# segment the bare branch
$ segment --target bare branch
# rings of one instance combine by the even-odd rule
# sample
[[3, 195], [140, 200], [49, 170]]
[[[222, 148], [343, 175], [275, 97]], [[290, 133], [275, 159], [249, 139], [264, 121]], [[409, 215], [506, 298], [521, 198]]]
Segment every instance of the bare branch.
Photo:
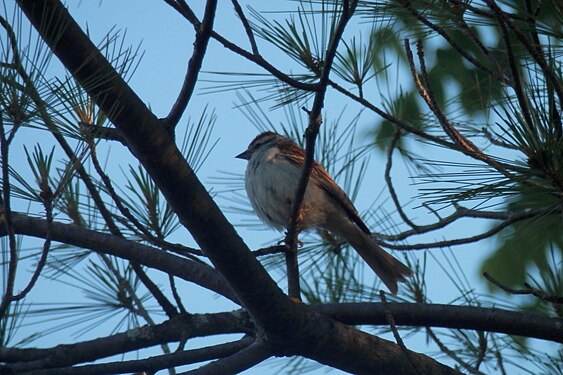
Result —
[[385, 171], [385, 179], [389, 192], [394, 203], [396, 209], [403, 221], [413, 229], [413, 230], [418, 232], [420, 230], [418, 226], [410, 220], [404, 211], [399, 201], [391, 179], [391, 170], [392, 166], [393, 152], [401, 135], [401, 131], [396, 127], [388, 147], [387, 156], [387, 161]]
[[450, 148], [455, 149], [456, 145], [442, 138], [433, 136], [428, 134], [422, 130], [415, 127], [395, 117], [384, 111], [367, 100], [358, 96], [351, 92], [345, 89], [334, 81], [329, 81], [329, 85], [341, 93], [364, 106], [374, 112], [381, 117], [409, 133], [413, 134], [423, 139], [428, 140], [436, 144]]
[[426, 225], [421, 225], [414, 229], [409, 230], [393, 235], [387, 235], [380, 233], [373, 235], [377, 238], [390, 241], [398, 241], [403, 240], [414, 235], [426, 233], [442, 228], [462, 218], [476, 218], [498, 220], [507, 220], [514, 222], [543, 215], [558, 215], [561, 213], [552, 207], [544, 207], [532, 209], [526, 209], [518, 211], [509, 211], [505, 212], [470, 209], [454, 204], [455, 210], [452, 214], [441, 219], [434, 223]]
[[385, 316], [390, 328], [397, 343], [401, 349], [406, 355], [410, 362], [415, 374], [422, 375], [416, 365], [416, 362], [411, 359], [410, 354], [399, 333], [397, 329], [393, 315], [387, 307], [387, 301], [385, 295], [385, 293], [382, 289], [380, 292], [380, 297], [383, 305]]
[[[26, 287], [19, 293], [10, 298], [11, 301], [17, 301], [21, 300], [32, 290], [39, 278], [46, 264], [51, 244], [51, 231], [53, 220], [53, 194], [49, 186], [46, 184], [40, 187], [42, 191], [40, 193], [43, 200], [43, 205], [45, 209], [46, 223], [46, 227], [45, 240], [43, 244], [41, 255], [36, 267]], [[0, 131], [4, 131], [1, 128]]]
[[[294, 88], [300, 89], [306, 91], [317, 91], [319, 88], [318, 84], [310, 84], [293, 79], [291, 76], [282, 72], [276, 68], [260, 55], [245, 50], [214, 31], [212, 31], [211, 36], [226, 48], [239, 55], [253, 62], [264, 69], [283, 82]], [[180, 14], [186, 18], [191, 24], [197, 25], [199, 22], [195, 16], [188, 16], [183, 10], [179, 10]], [[178, 10], [180, 7], [171, 0], [166, 0], [164, 1]]]
[[495, 332], [537, 338], [554, 342], [563, 343], [563, 319], [554, 318], [534, 313], [511, 311], [494, 307], [488, 308], [469, 306], [460, 306], [436, 304], [410, 303], [395, 303], [389, 302], [384, 309], [383, 303], [347, 303], [316, 305], [310, 307], [319, 313], [330, 317], [341, 322], [352, 325], [388, 325], [385, 308], [392, 314], [394, 320], [397, 325], [424, 327], [437, 327]]
[[388, 248], [398, 250], [418, 250], [436, 248], [441, 248], [454, 246], [476, 242], [494, 235], [518, 220], [507, 220], [500, 223], [491, 229], [477, 235], [449, 240], [438, 241], [427, 243], [423, 243], [403, 245], [398, 245], [386, 243], [379, 241], [377, 242], [381, 245]]
[[1, 201], [2, 207], [3, 225], [8, 236], [9, 258], [8, 273], [6, 279], [6, 288], [3, 292], [3, 296], [0, 305], [0, 318], [4, 318], [5, 314], [9, 307], [13, 297], [18, 261], [18, 254], [13, 221], [13, 214], [11, 208], [11, 193], [8, 158], [9, 154], [4, 125], [3, 120], [3, 114], [0, 110], [0, 148], [2, 167], [2, 197]]
[[208, 0], [206, 5], [203, 22], [196, 26], [196, 35], [193, 52], [188, 64], [188, 68], [183, 85], [176, 101], [167, 117], [163, 119], [166, 127], [172, 132], [178, 123], [187, 106], [194, 91], [202, 65], [203, 59], [206, 53], [207, 47], [211, 34], [215, 17], [215, 13], [217, 5], [217, 0]]
[[[26, 371], [70, 366], [75, 364], [92, 361], [136, 350], [180, 341], [184, 337], [191, 338], [218, 334], [241, 333], [244, 329], [243, 321], [235, 314], [230, 313], [179, 315], [172, 319], [160, 324], [132, 329], [122, 333], [86, 341], [44, 349], [34, 349], [0, 348], [0, 360], [9, 364], [9, 368], [15, 373]], [[197, 361], [215, 358], [215, 355], [225, 351], [228, 347], [217, 347], [209, 351], [204, 350], [183, 352], [155, 357], [146, 361], [147, 366], [161, 366], [165, 358], [175, 361]], [[131, 361], [131, 365], [139, 365], [139, 361]], [[243, 342], [242, 348], [246, 346], [249, 342]], [[237, 348], [236, 344], [229, 349], [233, 350]], [[202, 355], [207, 356], [207, 359], [200, 359]], [[168, 367], [165, 362], [164, 366]]]
[[110, 127], [99, 126], [92, 124], [87, 124], [79, 123], [82, 132], [86, 134], [86, 136], [90, 136], [95, 138], [120, 142], [122, 145], [127, 146], [125, 139], [117, 129]]
[[145, 359], [121, 361], [72, 367], [35, 370], [36, 371], [26, 372], [28, 375], [86, 375], [136, 373], [145, 373], [152, 372], [172, 367], [212, 360], [232, 355], [239, 352], [247, 347], [252, 343], [253, 338], [247, 337], [240, 340], [197, 349], [150, 357]]
[[259, 341], [255, 341], [254, 343], [229, 356], [207, 364], [197, 369], [179, 374], [180, 375], [204, 375], [227, 374], [236, 374], [248, 369], [260, 363], [269, 358], [272, 354], [267, 345]]
[[534, 122], [533, 122], [529, 111], [528, 104], [522, 84], [518, 67], [516, 65], [515, 57], [506, 24], [508, 19], [504, 19], [502, 15], [503, 13], [493, 0], [487, 0], [487, 4], [495, 13], [499, 22], [499, 24], [505, 47], [512, 78], [514, 90], [516, 94], [522, 114], [525, 120], [525, 123], [531, 132], [536, 132], [533, 126]]
[[[505, 84], [509, 84], [509, 82], [503, 75], [493, 71], [479, 62], [477, 59], [465, 51], [468, 49], [460, 45], [440, 26], [432, 22], [422, 14], [416, 10], [411, 1], [406, 1], [405, 6], [408, 11], [423, 24], [444, 38], [451, 47], [470, 63], [479, 69]], [[481, 43], [477, 44], [482, 47]], [[462, 16], [459, 17], [463, 20]], [[489, 56], [488, 52], [486, 55]]]
[[[228, 298], [237, 304], [238, 299], [222, 277], [209, 266], [191, 261], [139, 243], [127, 240], [123, 238], [83, 228], [75, 225], [53, 222], [51, 229], [52, 240], [92, 250], [99, 253], [112, 255], [148, 266], [177, 276], [187, 281], [193, 282]], [[14, 214], [14, 229], [16, 233], [42, 238], [45, 238], [47, 231], [47, 224], [45, 220], [29, 217], [19, 214]], [[7, 235], [2, 231], [0, 235]]]
[[240, 19], [242, 23], [250, 43], [252, 51], [255, 56], [260, 56], [258, 49], [254, 34], [249, 22], [242, 9], [242, 8], [237, 0], [231, 0], [236, 12]]
[[438, 346], [442, 352], [443, 352], [458, 363], [461, 367], [468, 371], [469, 373], [479, 375], [486, 375], [481, 372], [461, 359], [456, 353], [451, 350], [441, 341], [430, 327], [426, 327], [426, 332]]
[[504, 291], [511, 294], [524, 295], [532, 295], [546, 302], [557, 304], [563, 304], [563, 297], [559, 296], [551, 295], [541, 290], [532, 287], [526, 283], [524, 284], [525, 288], [523, 289], [517, 289], [504, 285], [499, 281], [497, 280], [487, 272], [484, 272], [483, 275], [486, 279]]
[[[334, 59], [336, 55], [337, 49], [347, 24], [353, 15], [358, 1], [344, 1], [342, 4], [342, 12], [337, 26], [332, 37], [330, 44], [327, 49], [323, 65], [323, 69], [318, 83], [320, 88], [315, 95], [313, 105], [309, 113], [309, 121], [308, 126], [305, 132], [306, 143], [304, 164], [303, 169], [295, 195], [292, 203], [290, 219], [285, 239], [285, 243], [294, 254], [287, 253], [286, 258], [286, 263], [296, 269], [297, 259], [297, 236], [300, 229], [300, 212], [306, 189], [313, 166], [316, 139], [322, 122], [322, 117], [321, 113], [323, 106]], [[298, 285], [298, 275], [292, 274], [293, 282], [289, 281], [294, 290], [290, 291], [290, 296], [300, 298], [300, 293]]]
[[[557, 77], [555, 73], [547, 63], [537, 44], [537, 48], [532, 44], [521, 30], [513, 24], [512, 18], [516, 15], [508, 15], [507, 13], [503, 12], [494, 0], [486, 0], [486, 2], [493, 11], [499, 22], [507, 50], [509, 61], [511, 65], [511, 69], [513, 69], [514, 62], [510, 62], [510, 60], [515, 58], [511, 49], [506, 26], [515, 34], [517, 38], [524, 46], [528, 50], [547, 78], [557, 94], [560, 103], [560, 107], [563, 107], [563, 89], [561, 80]], [[529, 15], [524, 21], [530, 22]], [[514, 88], [518, 96], [518, 87]]]

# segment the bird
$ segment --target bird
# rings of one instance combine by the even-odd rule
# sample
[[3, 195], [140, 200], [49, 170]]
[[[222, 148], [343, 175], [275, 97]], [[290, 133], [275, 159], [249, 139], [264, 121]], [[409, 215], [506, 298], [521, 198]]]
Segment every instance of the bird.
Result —
[[[342, 188], [337, 185], [325, 169], [314, 160], [312, 170], [306, 189], [300, 213], [300, 230], [316, 229], [325, 230], [343, 239], [351, 245], [394, 295], [398, 290], [398, 282], [405, 282], [413, 273], [411, 269], [380, 247], [371, 236], [371, 232]], [[278, 230], [288, 229], [293, 203], [305, 161], [305, 151], [291, 139], [271, 131], [266, 131], [255, 137], [246, 150], [235, 156], [248, 161], [245, 173], [245, 188], [252, 207], [259, 218], [268, 226]]]

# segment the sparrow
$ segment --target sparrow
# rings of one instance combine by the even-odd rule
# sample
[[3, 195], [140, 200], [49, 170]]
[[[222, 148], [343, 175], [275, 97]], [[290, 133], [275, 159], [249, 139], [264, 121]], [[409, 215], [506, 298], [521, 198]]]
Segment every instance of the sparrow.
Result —
[[[403, 282], [414, 273], [404, 264], [381, 248], [372, 238], [369, 228], [362, 220], [353, 204], [344, 191], [334, 181], [324, 168], [317, 162], [313, 160], [313, 167], [305, 193], [300, 214], [300, 229], [305, 230], [317, 228], [328, 231], [343, 239], [353, 247], [393, 294], [398, 292], [398, 282]], [[305, 151], [290, 139], [274, 132], [268, 131], [259, 135], [253, 140], [245, 151], [235, 157], [248, 161], [245, 176], [245, 186], [248, 197], [254, 210], [259, 218], [270, 227], [280, 230], [287, 229], [289, 225], [292, 205], [302, 172], [305, 159]]]

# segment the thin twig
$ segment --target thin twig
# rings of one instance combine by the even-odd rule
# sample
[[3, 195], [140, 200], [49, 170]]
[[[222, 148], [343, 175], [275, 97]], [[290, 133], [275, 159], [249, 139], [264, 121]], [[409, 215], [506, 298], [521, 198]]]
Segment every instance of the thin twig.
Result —
[[[141, 265], [135, 262], [130, 262], [133, 269], [138, 278], [149, 291], [156, 300], [163, 310], [170, 319], [178, 314], [176, 307], [168, 300], [157, 284], [153, 282], [151, 278], [146, 273]], [[180, 309], [181, 313], [183, 311]]]
[[376, 237], [388, 241], [398, 241], [403, 240], [414, 235], [426, 233], [442, 228], [462, 218], [476, 218], [498, 220], [510, 220], [514, 222], [542, 215], [559, 215], [561, 212], [550, 207], [546, 208], [525, 209], [520, 211], [507, 212], [485, 211], [465, 208], [455, 204], [456, 210], [450, 215], [440, 219], [436, 222], [431, 224], [418, 226], [418, 230], [411, 229], [394, 235], [388, 235], [381, 233], [375, 233]]
[[[505, 75], [504, 71], [503, 66], [495, 56], [489, 50], [481, 41], [472, 28], [468, 25], [463, 17], [464, 12], [460, 12], [460, 17], [455, 20], [460, 28], [462, 33], [468, 37], [477, 47], [490, 62], [491, 64], [495, 65], [499, 75], [495, 77], [506, 84], [511, 87], [512, 83], [509, 78]], [[458, 1], [449, 0], [457, 6], [460, 6]]]
[[460, 45], [440, 26], [432, 22], [422, 14], [416, 10], [410, 1], [406, 1], [405, 4], [406, 9], [416, 18], [422, 23], [443, 37], [450, 46], [461, 56], [474, 66], [498, 80], [508, 85], [508, 81], [502, 75], [498, 75], [490, 69], [479, 62], [475, 57], [470, 55], [467, 51], [467, 48]]
[[449, 136], [460, 151], [473, 158], [481, 161], [492, 167], [498, 172], [507, 178], [511, 181], [518, 181], [524, 185], [544, 189], [545, 187], [530, 180], [521, 178], [508, 170], [515, 169], [511, 165], [498, 161], [486, 154], [481, 150], [472, 142], [460, 133], [447, 118], [440, 108], [432, 92], [429, 81], [424, 58], [422, 42], [419, 40], [417, 44], [417, 49], [421, 70], [421, 74], [423, 81], [421, 81], [414, 65], [414, 62], [408, 39], [405, 39], [404, 43], [408, 61], [416, 85], [421, 97], [423, 98], [440, 123], [445, 133]]
[[206, 6], [202, 23], [194, 26], [196, 30], [196, 34], [193, 52], [188, 64], [188, 67], [184, 82], [179, 94], [167, 117], [163, 119], [165, 126], [172, 132], [177, 125], [189, 102], [193, 94], [198, 78], [211, 34], [213, 27], [217, 5], [217, 0], [208, 0]]
[[187, 314], [187, 311], [178, 292], [175, 281], [175, 279], [173, 274], [168, 274], [169, 278], [170, 287], [174, 298], [179, 309], [181, 314]]
[[[306, 189], [313, 166], [316, 139], [322, 122], [321, 112], [323, 107], [326, 93], [334, 59], [336, 55], [337, 49], [345, 28], [348, 22], [354, 13], [358, 1], [344, 1], [342, 5], [342, 13], [339, 21], [327, 50], [323, 65], [323, 69], [319, 81], [320, 90], [316, 92], [314, 102], [309, 114], [309, 122], [305, 134], [306, 141], [305, 158], [302, 172], [292, 205], [290, 219], [285, 242], [289, 249], [296, 253], [286, 255], [286, 263], [295, 267], [296, 261], [287, 257], [293, 257], [297, 258], [297, 238], [300, 222], [300, 212]], [[299, 298], [300, 292], [296, 295], [289, 294], [290, 296]], [[289, 278], [288, 273], [288, 282], [292, 282]]]
[[474, 366], [478, 371], [485, 358], [488, 350], [487, 339], [487, 335], [486, 333], [482, 331], [478, 331], [477, 334], [479, 338], [478, 343], [479, 341], [479, 352]]
[[407, 245], [399, 245], [391, 244], [376, 240], [381, 246], [396, 250], [416, 250], [448, 247], [477, 242], [485, 238], [491, 237], [503, 229], [517, 221], [518, 220], [508, 220], [502, 222], [496, 226], [489, 230], [480, 234], [472, 236], [450, 240], [439, 241], [427, 243], [422, 243]]
[[227, 374], [236, 374], [255, 366], [272, 356], [271, 352], [267, 344], [260, 341], [255, 341], [254, 343], [229, 356], [207, 364], [197, 369], [178, 374], [181, 375], [204, 375]]
[[486, 375], [477, 369], [467, 363], [457, 356], [457, 354], [451, 350], [444, 344], [442, 342], [433, 331], [430, 327], [426, 327], [426, 331], [427, 333], [444, 353], [454, 360], [471, 374]]
[[563, 304], [563, 297], [549, 294], [541, 290], [532, 287], [528, 284], [524, 283], [525, 289], [516, 289], [503, 284], [487, 272], [484, 272], [483, 275], [486, 279], [504, 291], [511, 294], [522, 295], [532, 295], [546, 302], [557, 304]]
[[528, 103], [522, 83], [519, 70], [516, 64], [514, 52], [512, 48], [512, 43], [507, 28], [507, 20], [501, 15], [503, 13], [493, 0], [487, 0], [487, 3], [496, 15], [500, 27], [501, 33], [506, 50], [506, 53], [510, 70], [512, 75], [513, 87], [523, 116], [525, 121], [524, 122], [527, 126], [529, 130], [535, 133], [536, 131], [533, 125], [534, 123], [530, 114]]
[[273, 245], [275, 246], [270, 246], [268, 247], [255, 250], [253, 253], [256, 257], [274, 254], [284, 253], [287, 249], [286, 246], [280, 245]]
[[26, 287], [19, 293], [10, 298], [13, 301], [18, 301], [23, 299], [32, 289], [34, 287], [46, 264], [51, 244], [51, 231], [53, 220], [53, 194], [49, 186], [46, 184], [40, 187], [41, 191], [40, 195], [42, 199], [46, 214], [47, 229], [40, 258], [33, 274]]
[[232, 0], [232, 3], [238, 16], [242, 23], [246, 33], [251, 46], [252, 51], [254, 55], [258, 56], [260, 55], [258, 49], [254, 34], [249, 22], [242, 9], [242, 8], [237, 0]]
[[415, 223], [411, 221], [405, 213], [402, 206], [399, 201], [391, 179], [391, 170], [392, 166], [393, 152], [401, 135], [401, 132], [397, 126], [395, 129], [388, 147], [387, 156], [387, 161], [384, 175], [386, 183], [388, 187], [389, 192], [394, 203], [397, 211], [404, 222], [411, 227], [414, 231], [418, 231], [418, 227]]
[[[515, 15], [510, 15], [506, 13], [498, 6], [494, 0], [486, 0], [487, 4], [493, 11], [499, 22], [504, 38], [506, 30], [505, 31], [507, 25], [517, 38], [530, 53], [532, 57], [540, 67], [547, 78], [552, 85], [559, 99], [560, 104], [563, 108], [563, 87], [560, 79], [553, 70], [547, 63], [539, 47], [537, 48], [531, 43], [520, 29], [514, 25], [512, 19]], [[522, 20], [529, 22], [528, 16]], [[504, 40], [509, 42], [508, 33], [506, 33], [507, 38]], [[508, 55], [509, 59], [511, 58], [511, 54]]]
[[[128, 220], [127, 226], [132, 229], [136, 229], [147, 240], [153, 244], [161, 247], [166, 250], [177, 253], [197, 262], [204, 263], [199, 259], [193, 255], [203, 256], [201, 250], [190, 248], [180, 244], [171, 243], [162, 238], [157, 237], [154, 235], [132, 215], [130, 211], [123, 203], [121, 197], [117, 194], [109, 177], [104, 171], [99, 162], [97, 155], [95, 142], [90, 138], [87, 143], [90, 150], [91, 161], [96, 171], [102, 180], [106, 189], [120, 213]], [[121, 235], [120, 231], [115, 229], [110, 231], [116, 235]]]
[[[116, 193], [112, 183], [108, 176], [102, 169], [98, 159], [96, 146], [94, 141], [91, 138], [87, 141], [90, 151], [91, 160], [97, 173], [99, 174], [106, 189], [109, 193], [119, 211], [132, 223], [148, 237], [150, 238], [154, 237], [149, 231], [144, 228], [121, 202], [121, 198]], [[147, 276], [141, 266], [135, 262], [131, 262], [131, 266], [139, 278], [139, 279], [152, 294], [169, 318], [173, 317], [178, 313], [174, 306], [151, 279]], [[124, 237], [120, 231], [115, 231], [111, 234], [121, 237]], [[136, 296], [133, 289], [129, 288], [129, 292], [134, 296]], [[136, 298], [137, 305], [141, 304], [140, 300]], [[148, 313], [144, 314], [148, 316]]]
[[330, 80], [329, 85], [341, 93], [366, 107], [384, 119], [399, 127], [407, 132], [434, 143], [449, 148], [457, 149], [456, 145], [443, 138], [433, 136], [428, 134], [422, 130], [415, 127], [391, 115], [373, 104], [367, 100], [356, 95], [348, 90], [347, 90], [335, 82]]
[[382, 302], [385, 313], [386, 318], [388, 322], [389, 326], [398, 345], [401, 350], [405, 355], [408, 361], [411, 365], [413, 369], [416, 374], [421, 375], [421, 373], [416, 365], [416, 363], [411, 356], [410, 352], [404, 343], [398, 331], [392, 314], [387, 307], [387, 302], [384, 290], [380, 290], [380, 298]]
[[422, 82], [416, 70], [412, 53], [408, 39], [404, 39], [404, 45], [411, 72], [420, 95], [424, 100], [429, 108], [435, 115], [442, 127], [444, 131], [450, 138], [453, 142], [471, 154], [483, 159], [483, 154], [481, 150], [470, 141], [461, 135], [449, 121], [439, 106], [430, 87], [423, 54], [423, 48], [421, 39], [417, 43], [417, 49], [421, 71]]
[[[497, 349], [495, 352], [495, 357], [497, 360], [498, 368], [500, 369], [501, 373], [501, 375], [507, 375], [507, 373], [504, 366], [502, 355], [501, 351], [498, 349], [498, 345], [497, 347]], [[494, 335], [493, 338], [494, 340]]]
[[79, 123], [81, 131], [87, 135], [95, 138], [120, 142], [122, 145], [127, 146], [126, 140], [118, 129], [112, 127], [108, 127], [100, 126], [92, 124], [86, 124], [81, 122]]
[[483, 126], [482, 131], [484, 135], [491, 143], [491, 144], [509, 149], [518, 151], [521, 150], [517, 147], [513, 145], [498, 139], [485, 127], [484, 128]]
[[5, 228], [8, 235], [8, 243], [10, 256], [9, 260], [8, 271], [6, 278], [6, 288], [3, 294], [2, 300], [0, 304], [0, 318], [4, 318], [5, 314], [9, 307], [13, 296], [18, 260], [17, 244], [14, 229], [12, 218], [11, 203], [11, 190], [9, 172], [9, 147], [7, 143], [3, 119], [3, 114], [0, 110], [0, 148], [2, 167], [2, 213]]
[[[289, 75], [282, 72], [275, 67], [267, 60], [260, 55], [256, 55], [252, 52], [250, 52], [240, 47], [236, 44], [230, 41], [213, 30], [211, 33], [211, 37], [221, 43], [224, 47], [241, 56], [261, 67], [283, 82], [294, 88], [304, 90], [304, 91], [315, 92], [319, 90], [319, 84], [311, 84], [299, 81], [294, 79]], [[187, 15], [181, 7], [171, 0], [165, 0], [166, 3], [170, 5], [175, 9], [190, 22], [195, 25], [200, 22], [197, 19]]]

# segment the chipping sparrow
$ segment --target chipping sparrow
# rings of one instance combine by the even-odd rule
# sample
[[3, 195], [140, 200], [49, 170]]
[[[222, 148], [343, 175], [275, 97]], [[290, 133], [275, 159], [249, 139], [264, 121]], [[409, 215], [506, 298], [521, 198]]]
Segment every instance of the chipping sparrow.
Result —
[[[369, 265], [393, 294], [397, 293], [397, 282], [405, 281], [405, 277], [411, 276], [412, 272], [408, 267], [382, 249], [370, 236], [370, 232], [345, 192], [337, 185], [323, 167], [314, 160], [313, 168], [301, 208], [301, 229], [318, 228], [327, 230], [346, 240]], [[302, 172], [305, 156], [305, 151], [290, 139], [273, 132], [264, 132], [256, 137], [250, 144], [247, 150], [235, 157], [249, 161], [245, 176], [245, 187], [251, 203], [258, 217], [268, 225], [279, 230], [285, 228], [289, 225], [292, 204]]]

